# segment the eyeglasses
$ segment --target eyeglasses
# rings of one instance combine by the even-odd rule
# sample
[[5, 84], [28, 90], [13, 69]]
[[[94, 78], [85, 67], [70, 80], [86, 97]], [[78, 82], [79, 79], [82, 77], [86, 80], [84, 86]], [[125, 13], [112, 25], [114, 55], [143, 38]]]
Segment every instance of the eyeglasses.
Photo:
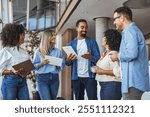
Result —
[[113, 17], [113, 21], [114, 21], [122, 16], [118, 16], [114, 18]]

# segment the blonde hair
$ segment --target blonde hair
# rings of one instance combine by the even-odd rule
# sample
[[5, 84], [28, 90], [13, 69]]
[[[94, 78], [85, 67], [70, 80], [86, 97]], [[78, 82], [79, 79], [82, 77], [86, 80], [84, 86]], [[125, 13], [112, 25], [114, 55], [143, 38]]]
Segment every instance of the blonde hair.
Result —
[[42, 56], [45, 56], [47, 53], [49, 49], [54, 47], [54, 45], [50, 45], [50, 40], [53, 35], [53, 31], [49, 30], [44, 31], [42, 32], [40, 38], [41, 36], [41, 41], [39, 47], [39, 51]]

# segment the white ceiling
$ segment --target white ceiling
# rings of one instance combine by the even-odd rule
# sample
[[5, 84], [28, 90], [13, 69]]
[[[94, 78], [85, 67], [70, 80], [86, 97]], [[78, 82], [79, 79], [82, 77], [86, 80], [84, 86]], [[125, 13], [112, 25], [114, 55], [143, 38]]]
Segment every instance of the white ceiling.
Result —
[[[93, 32], [95, 32], [95, 24], [93, 18], [98, 17], [107, 17], [111, 18], [113, 17], [113, 13], [116, 8], [122, 6], [124, 2], [128, 1], [126, 0], [81, 0], [81, 1], [75, 10], [72, 14], [68, 19], [60, 31], [63, 33], [67, 28], [75, 28], [75, 24], [77, 20], [83, 18], [87, 20], [89, 24], [89, 28], [88, 33], [92, 35], [94, 38]], [[146, 7], [148, 8], [138, 9], [132, 9], [133, 13], [133, 20], [137, 23], [144, 33], [145, 34], [150, 33], [150, 12], [150, 7]]]

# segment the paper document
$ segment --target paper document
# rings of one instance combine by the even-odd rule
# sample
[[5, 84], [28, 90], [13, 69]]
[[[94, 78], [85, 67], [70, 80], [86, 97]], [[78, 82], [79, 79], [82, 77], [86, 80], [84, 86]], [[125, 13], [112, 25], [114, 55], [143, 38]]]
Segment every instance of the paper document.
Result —
[[63, 47], [62, 47], [65, 52], [67, 55], [68, 57], [71, 53], [76, 55], [77, 57], [77, 55], [71, 46], [65, 46]]
[[18, 64], [12, 66], [17, 72], [19, 69], [20, 73], [20, 74], [22, 77], [26, 77], [33, 69], [34, 71], [34, 67], [30, 59], [25, 61], [24, 61]]
[[48, 59], [49, 60], [49, 64], [55, 65], [58, 66], [62, 66], [62, 63], [63, 59], [61, 58], [49, 56], [47, 56], [46, 54], [45, 59]]

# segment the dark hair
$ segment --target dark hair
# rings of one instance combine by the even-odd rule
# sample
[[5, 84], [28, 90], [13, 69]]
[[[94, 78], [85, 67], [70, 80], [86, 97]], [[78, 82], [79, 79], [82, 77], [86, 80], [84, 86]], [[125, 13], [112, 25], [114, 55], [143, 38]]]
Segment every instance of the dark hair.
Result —
[[76, 22], [76, 26], [77, 28], [80, 22], [85, 22], [86, 23], [88, 22], [84, 19], [80, 19]]
[[114, 12], [115, 13], [116, 12], [125, 16], [127, 19], [132, 21], [132, 12], [130, 8], [126, 7], [121, 7], [117, 8]]
[[13, 23], [9, 23], [7, 24], [6, 24], [2, 30], [1, 35], [2, 46], [5, 47], [13, 47], [17, 45], [19, 43], [20, 35], [25, 33], [25, 28], [21, 25], [20, 25]]
[[116, 31], [118, 30], [113, 29], [109, 29], [104, 32], [104, 37], [106, 37], [106, 41], [108, 45], [110, 50], [112, 50], [119, 51], [121, 40], [122, 36], [121, 36], [120, 32]]

